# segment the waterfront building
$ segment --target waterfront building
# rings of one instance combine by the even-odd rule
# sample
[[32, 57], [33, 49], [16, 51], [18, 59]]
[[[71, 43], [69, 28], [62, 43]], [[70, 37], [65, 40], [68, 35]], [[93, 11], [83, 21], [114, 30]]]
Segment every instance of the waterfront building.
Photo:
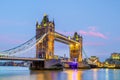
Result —
[[105, 60], [104, 65], [106, 67], [113, 67], [120, 68], [120, 53], [114, 53], [116, 52], [112, 53], [110, 57]]
[[104, 67], [104, 63], [100, 62], [98, 62], [97, 65], [99, 68]]
[[120, 53], [112, 53], [111, 55], [111, 59], [116, 60], [120, 60]]
[[99, 62], [99, 58], [96, 56], [91, 56], [89, 59], [93, 62]]
[[97, 65], [95, 66], [101, 65], [101, 62], [100, 62], [98, 57], [96, 56], [92, 56], [88, 59], [93, 63], [91, 64]]

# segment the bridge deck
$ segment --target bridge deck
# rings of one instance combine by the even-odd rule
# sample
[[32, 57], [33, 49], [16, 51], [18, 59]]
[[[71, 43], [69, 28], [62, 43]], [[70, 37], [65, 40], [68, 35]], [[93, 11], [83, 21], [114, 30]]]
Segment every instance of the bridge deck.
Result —
[[11, 60], [24, 61], [44, 61], [45, 59], [33, 58], [22, 58], [16, 57], [18, 58], [14, 57], [0, 57], [0, 60]]

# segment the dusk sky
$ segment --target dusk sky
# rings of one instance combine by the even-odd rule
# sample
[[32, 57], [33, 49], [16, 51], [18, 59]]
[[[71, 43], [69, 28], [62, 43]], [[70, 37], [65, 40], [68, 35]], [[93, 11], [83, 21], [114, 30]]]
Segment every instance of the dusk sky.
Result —
[[[25, 42], [31, 38], [35, 35], [35, 27], [37, 19], [40, 23], [45, 13], [48, 14], [50, 20], [54, 19], [55, 23], [55, 30], [65, 35], [73, 35], [74, 32], [78, 32], [79, 34], [83, 36], [83, 47], [88, 57], [92, 56], [96, 56], [100, 58], [101, 61], [103, 61], [110, 56], [111, 53], [116, 52], [120, 53], [120, 0], [1, 0], [0, 3], [0, 51], [2, 51], [19, 45]], [[65, 54], [69, 57], [69, 46], [61, 43], [55, 42], [55, 54], [61, 55]]]

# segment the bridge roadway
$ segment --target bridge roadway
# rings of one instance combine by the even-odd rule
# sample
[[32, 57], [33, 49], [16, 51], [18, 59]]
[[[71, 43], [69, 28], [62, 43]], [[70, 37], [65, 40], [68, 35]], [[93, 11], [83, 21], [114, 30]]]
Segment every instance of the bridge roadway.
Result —
[[23, 61], [44, 61], [45, 59], [33, 58], [27, 58], [15, 57], [0, 57], [0, 60], [10, 60]]

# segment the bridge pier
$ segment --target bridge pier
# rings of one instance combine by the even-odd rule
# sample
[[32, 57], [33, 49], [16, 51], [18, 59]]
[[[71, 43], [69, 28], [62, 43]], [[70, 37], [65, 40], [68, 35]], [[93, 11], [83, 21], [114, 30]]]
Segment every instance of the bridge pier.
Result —
[[62, 70], [63, 68], [63, 66], [60, 60], [52, 59], [48, 59], [50, 60], [40, 61], [32, 61], [30, 65], [30, 70]]
[[30, 64], [30, 70], [40, 70], [44, 69], [45, 63], [45, 61], [32, 61]]
[[65, 62], [63, 66], [64, 66], [65, 69], [90, 69], [90, 66], [87, 64], [83, 62]]

